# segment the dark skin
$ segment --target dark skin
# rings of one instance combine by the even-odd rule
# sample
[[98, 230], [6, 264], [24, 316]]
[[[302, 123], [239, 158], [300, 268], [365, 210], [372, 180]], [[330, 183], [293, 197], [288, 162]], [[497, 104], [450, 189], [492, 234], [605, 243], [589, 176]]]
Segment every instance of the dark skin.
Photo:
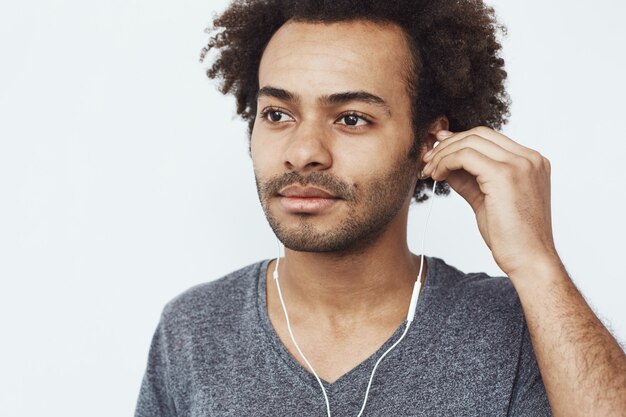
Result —
[[[294, 24], [280, 29], [266, 49], [260, 68], [260, 85], [278, 87], [298, 95], [298, 101], [261, 96], [258, 107], [260, 112], [267, 106], [280, 107], [286, 113], [280, 122], [269, 124], [257, 118], [251, 141], [252, 156], [256, 174], [263, 179], [290, 169], [305, 174], [315, 170], [326, 170], [349, 183], [357, 183], [363, 190], [378, 172], [390, 169], [395, 160], [406, 157], [412, 141], [410, 103], [404, 76], [390, 84], [384, 71], [372, 71], [386, 62], [396, 62], [395, 73], [403, 73], [404, 49], [374, 48], [380, 42], [404, 42], [400, 30], [372, 31], [373, 25], [361, 25], [361, 36], [366, 36], [372, 48], [362, 48], [363, 37], [346, 37], [346, 26], [339, 25], [322, 32], [312, 25]], [[304, 352], [322, 379], [333, 382], [375, 352], [391, 335], [406, 317], [411, 292], [419, 270], [420, 258], [408, 249], [406, 237], [408, 211], [412, 193], [409, 186], [400, 211], [391, 221], [379, 237], [367, 247], [354, 252], [330, 253], [298, 252], [287, 248], [279, 269], [281, 285], [294, 332]], [[267, 295], [270, 319], [283, 343], [296, 359], [301, 360], [290, 339], [273, 280], [269, 278]], [[387, 107], [359, 101], [351, 101], [335, 106], [324, 106], [318, 100], [320, 95], [354, 90], [371, 92], [384, 99]], [[321, 233], [336, 228], [348, 214], [344, 204], [326, 213], [310, 218], [311, 225]], [[342, 120], [335, 122], [336, 117], [348, 109], [369, 115], [376, 122], [354, 133]], [[299, 219], [281, 210], [275, 200], [270, 207], [277, 218], [287, 227], [297, 229]], [[447, 125], [443, 119], [432, 125], [431, 144], [435, 141], [434, 132]], [[415, 185], [421, 164], [415, 159], [412, 177]], [[297, 136], [290, 140], [279, 140], [292, 135], [297, 128]], [[269, 266], [270, 276], [274, 266], [273, 261]]]
[[[464, 132], [449, 132], [446, 118], [440, 117], [430, 125], [426, 148], [431, 150], [437, 139], [440, 143], [431, 154], [422, 152], [414, 162], [414, 182], [426, 163], [425, 173], [438, 181], [444, 180], [469, 203], [475, 213], [479, 230], [500, 268], [508, 275], [520, 297], [553, 415], [558, 416], [621, 416], [626, 408], [626, 358], [620, 346], [593, 313], [569, 278], [553, 244], [550, 204], [550, 163], [544, 156], [493, 130], [483, 127]], [[409, 54], [400, 29], [394, 26], [352, 21], [329, 25], [291, 22], [279, 29], [265, 51], [259, 70], [259, 86], [274, 86], [296, 94], [299, 100], [259, 97], [259, 112], [269, 105], [282, 108], [285, 114], [269, 122], [257, 116], [251, 143], [252, 157], [256, 176], [264, 179], [292, 169], [304, 174], [321, 169], [364, 189], [382, 173], [387, 172], [404, 156], [412, 143], [410, 104], [403, 63]], [[331, 383], [375, 352], [405, 319], [412, 288], [419, 269], [419, 257], [409, 251], [406, 241], [408, 209], [413, 190], [408, 188], [401, 208], [372, 243], [353, 251], [348, 248], [340, 253], [295, 251], [287, 248], [279, 269], [281, 286], [296, 339], [320, 377]], [[296, 359], [301, 360], [288, 335], [271, 273], [274, 263], [268, 265], [268, 315], [281, 340]], [[323, 233], [335, 230], [349, 213], [340, 202], [327, 211], [307, 218], [306, 229]], [[356, 90], [372, 92], [383, 99], [388, 111], [370, 103], [351, 101], [332, 107], [319, 102], [320, 95]], [[277, 201], [269, 201], [272, 214], [290, 232], [299, 233], [303, 220], [281, 209]], [[356, 131], [339, 116], [349, 109], [369, 115], [373, 122]]]

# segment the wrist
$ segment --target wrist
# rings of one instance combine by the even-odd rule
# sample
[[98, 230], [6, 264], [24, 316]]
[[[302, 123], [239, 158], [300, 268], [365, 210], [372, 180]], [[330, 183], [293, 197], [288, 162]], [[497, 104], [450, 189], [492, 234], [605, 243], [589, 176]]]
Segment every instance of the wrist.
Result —
[[560, 281], [570, 279], [564, 265], [558, 255], [546, 255], [544, 256], [538, 256], [534, 257], [518, 269], [507, 274], [515, 286], [522, 285]]

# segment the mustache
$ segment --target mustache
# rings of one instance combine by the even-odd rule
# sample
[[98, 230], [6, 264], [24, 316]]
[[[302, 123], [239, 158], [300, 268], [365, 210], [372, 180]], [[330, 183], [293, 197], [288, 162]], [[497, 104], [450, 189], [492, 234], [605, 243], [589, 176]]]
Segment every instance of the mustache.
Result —
[[259, 184], [257, 179], [257, 187], [261, 190], [263, 195], [268, 196], [273, 196], [278, 195], [279, 191], [284, 188], [291, 185], [314, 186], [326, 190], [339, 198], [351, 201], [356, 201], [356, 195], [354, 191], [349, 185], [328, 173], [319, 171], [315, 171], [305, 176], [297, 172], [291, 172], [275, 176]]

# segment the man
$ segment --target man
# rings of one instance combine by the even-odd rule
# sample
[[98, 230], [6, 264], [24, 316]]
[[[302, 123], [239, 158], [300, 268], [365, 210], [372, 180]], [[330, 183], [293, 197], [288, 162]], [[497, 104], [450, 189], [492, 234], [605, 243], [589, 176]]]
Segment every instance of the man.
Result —
[[[220, 53], [207, 75], [223, 79], [222, 92], [236, 94], [239, 112], [250, 124], [250, 149], [261, 205], [272, 228], [285, 247], [284, 258], [251, 264], [218, 280], [194, 287], [167, 303], [154, 336], [135, 416], [444, 416], [611, 416], [626, 415], [626, 359], [623, 350], [595, 316], [569, 278], [553, 244], [550, 207], [550, 166], [547, 159], [494, 130], [504, 122], [508, 107], [493, 11], [478, 1], [296, 1], [236, 1], [214, 22], [219, 31], [202, 53], [214, 48]], [[464, 273], [438, 258], [410, 253], [406, 241], [409, 204], [427, 199], [421, 190], [442, 180], [434, 190], [444, 195], [451, 187], [472, 205], [481, 234], [506, 278]], [[422, 284], [412, 325], [406, 316], [416, 277]]]

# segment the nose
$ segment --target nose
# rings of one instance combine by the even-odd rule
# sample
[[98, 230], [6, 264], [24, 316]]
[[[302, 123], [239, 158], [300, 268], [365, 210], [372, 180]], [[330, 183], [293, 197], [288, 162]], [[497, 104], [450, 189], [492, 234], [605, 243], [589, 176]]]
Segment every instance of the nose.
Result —
[[323, 126], [313, 123], [302, 123], [294, 130], [284, 154], [284, 163], [287, 169], [291, 171], [307, 172], [311, 171], [324, 170], [330, 168], [332, 164], [332, 155], [329, 148], [329, 134]]

